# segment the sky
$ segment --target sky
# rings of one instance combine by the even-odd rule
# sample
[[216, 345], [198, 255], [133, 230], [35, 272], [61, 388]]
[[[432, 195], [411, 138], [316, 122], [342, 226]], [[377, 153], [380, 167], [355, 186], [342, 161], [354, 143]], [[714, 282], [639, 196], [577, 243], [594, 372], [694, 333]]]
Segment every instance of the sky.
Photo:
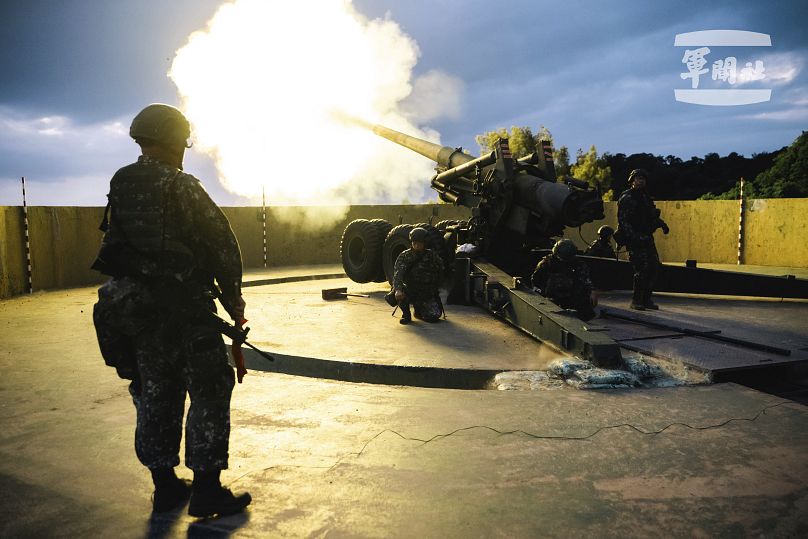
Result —
[[[747, 156], [788, 146], [808, 124], [808, 1], [665, 2], [623, 1], [455, 0], [354, 0], [348, 12], [362, 24], [360, 44], [380, 43], [380, 58], [389, 52], [398, 86], [390, 91], [379, 115], [443, 145], [460, 146], [478, 154], [475, 135], [494, 129], [521, 126], [550, 128], [557, 146], [630, 154], [642, 152], [688, 158], [714, 152], [724, 155], [734, 151]], [[206, 62], [196, 69], [208, 77], [179, 82], [168, 75], [190, 35], [204, 29], [225, 2], [210, 0], [135, 1], [83, 0], [1, 0], [0, 5], [0, 154], [0, 205], [21, 205], [20, 176], [26, 176], [28, 205], [104, 205], [109, 179], [116, 169], [135, 160], [139, 152], [127, 134], [132, 117], [147, 103], [197, 104], [197, 108], [241, 106], [232, 116], [257, 128], [281, 133], [291, 144], [262, 140], [266, 150], [237, 172], [289, 178], [297, 167], [329, 176], [330, 140], [317, 141], [317, 130], [274, 108], [247, 119], [250, 103], [237, 70], [262, 73], [261, 84], [300, 94], [304, 89], [320, 96], [347, 89], [356, 64], [367, 61], [362, 53], [334, 54], [347, 34], [329, 35], [325, 30], [312, 31], [324, 4], [343, 4], [343, 0], [307, 0], [308, 15], [280, 8], [286, 2], [263, 0], [278, 9], [264, 20], [254, 15], [237, 46], [245, 47], [246, 64]], [[769, 102], [722, 107], [676, 102], [673, 90], [692, 88], [683, 57], [686, 47], [674, 47], [674, 37], [680, 33], [717, 29], [744, 30], [771, 35], [771, 47], [711, 47], [699, 89], [772, 89]], [[257, 198], [234, 189], [224, 143], [201, 115], [191, 121], [210, 134], [186, 154], [185, 170], [199, 177], [215, 201], [224, 205], [254, 204]], [[345, 203], [435, 198], [426, 191], [386, 192], [381, 182], [369, 193], [331, 185], [314, 197], [340, 190]], [[762, 61], [767, 77], [756, 81], [711, 80], [711, 64], [735, 56], [739, 73], [746, 62]], [[235, 83], [221, 86], [211, 102], [197, 99], [217, 79]], [[385, 91], [383, 85], [366, 99], [378, 101]], [[272, 32], [286, 32], [280, 42], [271, 41]], [[362, 174], [385, 175], [379, 166]], [[372, 41], [384, 30], [388, 39]]]

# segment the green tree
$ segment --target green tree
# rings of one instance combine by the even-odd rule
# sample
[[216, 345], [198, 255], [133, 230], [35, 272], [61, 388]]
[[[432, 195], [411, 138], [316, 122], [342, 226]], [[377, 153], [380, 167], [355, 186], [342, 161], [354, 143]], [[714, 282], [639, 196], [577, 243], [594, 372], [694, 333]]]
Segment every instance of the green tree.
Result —
[[604, 200], [614, 200], [614, 195], [611, 189], [612, 177], [610, 168], [603, 157], [598, 157], [596, 148], [593, 144], [588, 151], [584, 152], [578, 149], [576, 163], [570, 167], [571, 174], [574, 178], [585, 181], [594, 187], [598, 188], [603, 194]]
[[[745, 181], [744, 188], [744, 198], [797, 198], [808, 197], [808, 132], [803, 131], [801, 135], [789, 146], [776, 155], [770, 167], [757, 175], [754, 179]], [[738, 199], [740, 195], [740, 181], [737, 181], [730, 189], [718, 194], [707, 193], [699, 198], [706, 200], [717, 200]]]
[[512, 126], [510, 131], [503, 128], [498, 130], [487, 132], [481, 135], [477, 135], [475, 139], [483, 153], [492, 151], [496, 142], [500, 138], [507, 138], [509, 141], [509, 148], [514, 158], [517, 159], [524, 157], [536, 151], [536, 140], [532, 131], [529, 127], [522, 127]]
[[808, 131], [803, 131], [791, 145], [775, 159], [772, 167], [758, 175], [753, 182], [757, 190], [762, 198], [787, 198], [808, 197]]
[[540, 125], [537, 135], [533, 133], [531, 128], [525, 127], [512, 126], [510, 131], [503, 128], [475, 136], [475, 141], [479, 144], [481, 153], [491, 152], [498, 138], [508, 138], [512, 155], [517, 159], [541, 150], [541, 140], [549, 140], [554, 149], [553, 155], [556, 172], [558, 177], [569, 175], [570, 163], [569, 149], [565, 146], [555, 149], [552, 133], [546, 126]]
[[554, 151], [554, 163], [557, 177], [561, 177], [570, 175], [570, 157], [568, 148], [566, 146], [562, 146]]

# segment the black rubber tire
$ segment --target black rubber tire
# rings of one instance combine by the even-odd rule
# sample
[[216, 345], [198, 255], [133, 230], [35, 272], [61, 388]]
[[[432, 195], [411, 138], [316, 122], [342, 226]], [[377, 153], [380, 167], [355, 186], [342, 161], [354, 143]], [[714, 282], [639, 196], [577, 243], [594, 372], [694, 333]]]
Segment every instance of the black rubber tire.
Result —
[[350, 279], [358, 283], [368, 283], [375, 279], [380, 272], [381, 256], [384, 238], [381, 234], [381, 228], [376, 224], [364, 219], [357, 219], [348, 224], [343, 233], [340, 245], [340, 254], [344, 271]]
[[459, 221], [455, 220], [443, 220], [438, 222], [435, 226], [439, 231], [444, 232], [448, 226], [453, 226], [459, 224]]
[[414, 226], [410, 224], [400, 224], [392, 228], [385, 239], [382, 250], [382, 265], [385, 276], [388, 282], [392, 285], [393, 279], [393, 273], [395, 262], [399, 254], [410, 247], [409, 234]]
[[[393, 227], [393, 225], [384, 219], [373, 219], [369, 221], [376, 226], [382, 239], [382, 244]], [[387, 279], [382, 262], [382, 253], [380, 248], [379, 265], [378, 272], [372, 282], [379, 282], [377, 283], [385, 282]]]

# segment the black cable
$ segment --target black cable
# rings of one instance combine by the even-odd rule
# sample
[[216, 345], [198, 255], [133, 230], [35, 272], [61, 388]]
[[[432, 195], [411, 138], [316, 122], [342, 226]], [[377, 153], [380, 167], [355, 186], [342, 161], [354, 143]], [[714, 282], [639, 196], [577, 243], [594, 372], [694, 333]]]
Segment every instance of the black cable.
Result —
[[582, 234], [582, 226], [579, 226], [578, 229], [579, 235], [584, 244], [588, 246], [590, 245], [590, 242], [585, 239]]

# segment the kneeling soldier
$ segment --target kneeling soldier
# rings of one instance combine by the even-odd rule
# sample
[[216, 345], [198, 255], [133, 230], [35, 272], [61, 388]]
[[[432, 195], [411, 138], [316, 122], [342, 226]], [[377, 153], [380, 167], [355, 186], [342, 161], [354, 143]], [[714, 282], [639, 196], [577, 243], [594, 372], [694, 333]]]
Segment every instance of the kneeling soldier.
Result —
[[584, 253], [584, 255], [607, 258], [616, 258], [616, 254], [612, 246], [611, 241], [614, 231], [609, 225], [603, 225], [598, 230], [598, 239], [597, 239], [591, 243]]
[[552, 253], [544, 257], [538, 264], [531, 278], [533, 286], [539, 289], [541, 294], [563, 308], [575, 310], [578, 317], [585, 321], [595, 318], [594, 308], [597, 304], [597, 297], [593, 290], [587, 266], [576, 258], [577, 250], [573, 242], [568, 239], [562, 239], [557, 241], [553, 248]]
[[411, 244], [411, 248], [404, 251], [397, 258], [394, 266], [393, 291], [397, 302], [402, 311], [402, 317], [399, 323], [406, 324], [411, 322], [410, 304], [413, 304], [415, 317], [428, 322], [438, 322], [443, 311], [438, 291], [443, 272], [443, 263], [439, 255], [435, 252], [426, 248], [427, 230], [423, 228], [418, 227], [411, 230], [409, 237]]

